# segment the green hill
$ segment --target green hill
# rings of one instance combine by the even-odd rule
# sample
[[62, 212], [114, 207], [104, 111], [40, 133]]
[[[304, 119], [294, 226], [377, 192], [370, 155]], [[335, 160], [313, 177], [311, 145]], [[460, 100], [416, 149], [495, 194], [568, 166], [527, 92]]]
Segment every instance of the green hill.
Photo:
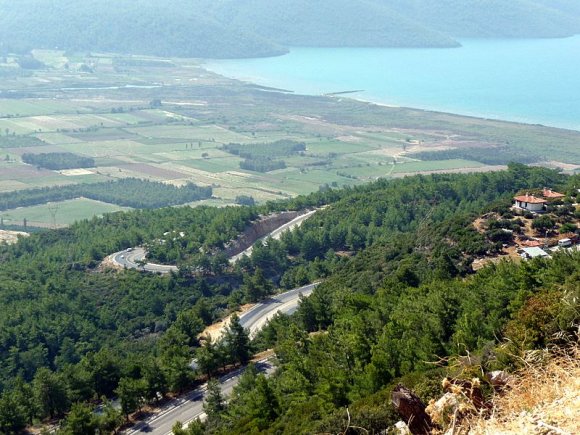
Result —
[[100, 51], [181, 57], [234, 58], [271, 56], [286, 53], [289, 46], [412, 47], [451, 47], [459, 45], [455, 37], [564, 37], [580, 32], [580, 6], [570, 0], [515, 0], [508, 2], [497, 0], [478, 0], [467, 2], [456, 0], [322, 0], [314, 2], [303, 0], [284, 1], [280, 0], [175, 0], [170, 7], [152, 0], [90, 0], [79, 2], [68, 0], [24, 0], [17, 2], [0, 0], [0, 51], [37, 48], [59, 48], [67, 50]]
[[578, 19], [579, 7], [566, 0], [555, 2], [544, 0], [537, 1], [527, 0], [514, 0], [507, 2], [499, 0], [477, 0], [468, 2], [456, 0], [376, 0], [389, 6], [403, 14], [414, 17], [418, 22], [444, 33], [456, 37], [517, 37], [521, 38], [536, 37], [542, 38], [571, 36], [579, 30]]
[[225, 0], [214, 6], [214, 16], [230, 26], [241, 28], [263, 36], [280, 44], [291, 46], [326, 46], [417, 47], [450, 47], [459, 45], [452, 38], [402, 15], [375, 1], [358, 0], [321, 0], [314, 2], [303, 0], [286, 1], [282, 0], [247, 0], [243, 1]]
[[225, 26], [205, 14], [200, 2], [177, 0], [172, 7], [150, 0], [89, 0], [81, 2], [70, 0], [24, 0], [16, 4], [5, 0], [0, 0], [0, 45], [14, 46], [26, 48], [58, 48], [68, 50], [119, 52], [124, 53], [184, 57], [204, 57], [221, 58], [270, 56], [286, 53], [285, 49], [259, 36], [245, 33], [236, 28]]
[[[579, 303], [580, 253], [557, 253], [550, 259], [492, 264], [474, 273], [473, 260], [500, 252], [504, 246], [472, 226], [475, 219], [491, 211], [502, 214], [502, 220], [488, 220], [488, 224], [520, 226], [509, 209], [514, 193], [548, 185], [567, 193], [566, 202], [578, 201], [578, 176], [569, 177], [553, 170], [512, 164], [507, 171], [473, 174], [437, 174], [379, 181], [353, 188], [321, 191], [310, 195], [257, 207], [180, 207], [115, 213], [75, 223], [68, 228], [34, 234], [11, 246], [0, 247], [0, 434], [21, 433], [29, 421], [45, 421], [68, 416], [62, 433], [90, 434], [87, 425], [101, 426], [100, 434], [111, 433], [123, 420], [93, 417], [94, 397], [119, 397], [126, 414], [171, 392], [188, 391], [195, 384], [190, 362], [195, 355], [199, 365], [198, 374], [215, 375], [219, 367], [242, 363], [248, 353], [275, 348], [278, 368], [268, 380], [249, 369], [237, 386], [228, 405], [208, 414], [204, 434], [261, 434], [344, 433], [347, 407], [354, 425], [377, 434], [397, 420], [386, 399], [397, 382], [419, 388], [426, 399], [434, 396], [444, 370], [453, 370], [454, 364], [434, 370], [434, 363], [461, 353], [481, 366], [469, 375], [517, 366], [522, 351], [547, 348], [558, 331], [576, 335], [580, 314]], [[277, 316], [250, 345], [243, 334], [201, 347], [198, 334], [233, 309], [271, 295], [276, 287], [290, 288], [319, 280], [324, 280], [292, 316]], [[254, 247], [252, 254], [230, 267], [222, 249], [260, 215], [283, 210], [296, 210], [327, 205], [293, 231]], [[179, 273], [162, 276], [131, 270], [109, 271], [97, 266], [108, 254], [137, 245], [146, 245], [161, 262], [178, 258]], [[558, 226], [575, 219], [572, 208], [558, 210]], [[508, 338], [512, 346], [502, 353], [496, 339]], [[198, 435], [201, 423], [181, 433]], [[88, 411], [78, 417], [78, 402]], [[86, 423], [73, 431], [68, 425]], [[183, 237], [168, 236], [183, 231]]]

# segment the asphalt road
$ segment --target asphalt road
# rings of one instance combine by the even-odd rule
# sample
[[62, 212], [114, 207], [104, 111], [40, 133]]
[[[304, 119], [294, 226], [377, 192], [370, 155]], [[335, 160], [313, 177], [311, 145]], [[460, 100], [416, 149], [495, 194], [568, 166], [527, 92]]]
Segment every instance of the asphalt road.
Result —
[[249, 310], [244, 313], [240, 316], [240, 322], [243, 327], [248, 330], [251, 338], [264, 327], [269, 320], [279, 312], [286, 314], [291, 314], [297, 309], [300, 295], [309, 296], [318, 284], [311, 284], [306, 286], [294, 289], [278, 295], [273, 296], [262, 302], [257, 304]]
[[[148, 251], [141, 247], [135, 247], [128, 250], [119, 251], [109, 256], [110, 260], [115, 264], [120, 267], [131, 269], [137, 269], [155, 273], [167, 274], [178, 271], [177, 266], [156, 264], [146, 262], [143, 266], [139, 263], [145, 260]], [[261, 240], [269, 238], [279, 239], [281, 234], [298, 226], [305, 220], [314, 214], [318, 210], [314, 210], [308, 212], [281, 226], [270, 233]], [[250, 256], [253, 248], [252, 245], [243, 252], [230, 258], [229, 261], [233, 264], [245, 255]]]
[[[122, 432], [126, 435], [143, 434], [164, 435], [171, 434], [173, 425], [178, 421], [185, 424], [197, 418], [203, 418], [203, 400], [206, 389], [205, 385], [181, 397], [173, 400], [168, 403], [156, 414], [140, 422], [133, 427]], [[240, 316], [240, 324], [249, 331], [251, 336], [255, 335], [276, 313], [281, 312], [289, 315], [296, 310], [298, 306], [300, 295], [309, 296], [318, 284], [311, 284], [272, 297], [256, 305]], [[240, 369], [225, 376], [220, 379], [223, 395], [228, 397], [244, 369]], [[272, 365], [265, 359], [257, 364], [259, 370], [270, 373], [274, 370]]]
[[139, 263], [144, 260], [147, 253], [145, 249], [141, 247], [136, 247], [128, 250], [120, 251], [110, 255], [110, 259], [117, 265], [121, 267], [144, 270], [146, 271], [165, 274], [172, 272], [177, 272], [178, 270], [177, 266], [166, 265], [162, 265], [151, 263], [146, 263], [143, 267]]
[[250, 256], [252, 252], [254, 244], [258, 242], [269, 238], [278, 239], [284, 232], [289, 231], [301, 225], [303, 221], [304, 221], [313, 215], [317, 210], [313, 210], [308, 212], [297, 217], [291, 221], [281, 226], [270, 233], [266, 236], [262, 238], [257, 241], [251, 246], [239, 254], [233, 256], [229, 259], [230, 263], [235, 263], [244, 256]]
[[[178, 420], [185, 425], [198, 418], [203, 419], [205, 416], [203, 409], [203, 402], [207, 388], [206, 383], [204, 385], [182, 397], [172, 400], [163, 407], [160, 412], [137, 424], [133, 427], [124, 431], [123, 434], [128, 435], [142, 434], [163, 435], [168, 435], [172, 433], [172, 428]], [[222, 394], [228, 397], [237, 383], [245, 368], [241, 368], [221, 378], [220, 379]], [[268, 360], [261, 360], [256, 365], [259, 371], [264, 372], [268, 374], [273, 372], [274, 368]]]

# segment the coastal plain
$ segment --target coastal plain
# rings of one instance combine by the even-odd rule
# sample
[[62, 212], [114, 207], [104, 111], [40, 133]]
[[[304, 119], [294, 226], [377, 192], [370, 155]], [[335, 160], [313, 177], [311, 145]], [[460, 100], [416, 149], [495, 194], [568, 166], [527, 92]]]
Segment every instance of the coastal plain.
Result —
[[[33, 51], [46, 67], [38, 70], [21, 70], [10, 56], [0, 60], [2, 71], [12, 71], [0, 83], [0, 192], [83, 183], [93, 183], [126, 178], [139, 178], [182, 186], [189, 182], [213, 188], [213, 197], [193, 204], [229, 205], [241, 196], [250, 196], [259, 202], [287, 198], [325, 188], [352, 186], [380, 178], [399, 177], [421, 173], [446, 172], [489, 171], [503, 169], [512, 155], [534, 156], [531, 163], [574, 171], [580, 167], [580, 132], [539, 126], [481, 119], [399, 107], [388, 107], [347, 98], [343, 93], [330, 96], [306, 96], [229, 79], [204, 69], [199, 61], [190, 59], [169, 59], [89, 53], [72, 55], [61, 51]], [[79, 198], [54, 205], [39, 205], [0, 212], [4, 224], [19, 226], [25, 218], [33, 226], [63, 226], [72, 221], [122, 209], [113, 205]], [[242, 157], [229, 152], [223, 147], [231, 142], [244, 145], [275, 142], [287, 140], [305, 144], [305, 150], [283, 157], [284, 167], [268, 172], [257, 172], [241, 168]], [[66, 152], [95, 159], [95, 167], [55, 171], [36, 167], [22, 162], [22, 154]], [[425, 159], [424, 154], [461, 150], [460, 155]], [[491, 156], [506, 153], [506, 160], [481, 158], [482, 150], [488, 150]]]

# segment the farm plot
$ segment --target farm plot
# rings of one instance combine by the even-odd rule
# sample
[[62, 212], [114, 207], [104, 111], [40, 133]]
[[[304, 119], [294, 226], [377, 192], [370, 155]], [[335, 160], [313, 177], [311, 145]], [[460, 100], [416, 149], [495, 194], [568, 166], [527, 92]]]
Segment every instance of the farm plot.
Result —
[[19, 134], [27, 134], [37, 132], [53, 132], [75, 130], [93, 127], [114, 127], [125, 126], [128, 124], [104, 115], [86, 114], [71, 114], [69, 115], [54, 115], [50, 116], [46, 115], [5, 119], [0, 119], [0, 129], [5, 130]]
[[48, 115], [60, 113], [69, 113], [76, 112], [78, 106], [76, 104], [69, 101], [63, 101], [44, 99], [0, 99], [0, 117], [13, 116], [19, 117], [22, 116]]
[[395, 167], [393, 164], [372, 164], [368, 163], [346, 168], [337, 169], [337, 173], [349, 177], [354, 177], [359, 180], [363, 180], [366, 181], [378, 178], [382, 178], [391, 176]]
[[453, 160], [429, 161], [424, 161], [406, 162], [395, 166], [393, 173], [409, 173], [433, 171], [450, 170], [464, 168], [468, 169], [471, 168], [478, 168], [486, 166], [479, 162], [457, 159]]
[[214, 196], [219, 197], [224, 204], [230, 204], [235, 201], [235, 198], [240, 195], [249, 196], [260, 202], [270, 201], [282, 199], [288, 196], [273, 192], [263, 188], [242, 187], [238, 188], [214, 188]]
[[162, 125], [164, 126], [129, 128], [127, 130], [146, 138], [158, 138], [181, 139], [188, 140], [194, 142], [198, 141], [213, 142], [220, 144], [233, 142], [240, 143], [248, 143], [253, 141], [252, 137], [240, 134], [215, 125], [199, 126], [175, 125]]
[[314, 170], [308, 170], [304, 172], [293, 172], [286, 175], [286, 179], [290, 180], [294, 180], [298, 182], [311, 184], [311, 189], [324, 184], [332, 185], [334, 183], [339, 186], [359, 184], [359, 181], [339, 175], [336, 170], [320, 170], [316, 169]]
[[24, 189], [31, 187], [29, 185], [20, 181], [12, 180], [0, 180], [0, 192], [7, 192]]
[[185, 161], [181, 161], [180, 164], [188, 166], [208, 172], [217, 173], [222, 172], [239, 170], [239, 163], [242, 159], [235, 157], [229, 156], [227, 157], [218, 158], [198, 159], [194, 159]]
[[116, 166], [125, 171], [134, 172], [132, 173], [140, 174], [140, 178], [153, 178], [159, 180], [168, 180], [181, 179], [187, 177], [187, 174], [168, 168], [165, 168], [148, 164], [138, 163], [131, 164], [121, 164]]
[[111, 141], [100, 141], [61, 145], [65, 150], [74, 153], [83, 154], [94, 158], [105, 157], [130, 156], [144, 154], [148, 154], [146, 146], [138, 142], [127, 140], [116, 140]]
[[38, 169], [33, 166], [21, 164], [15, 164], [13, 163], [2, 167], [2, 169], [0, 172], [0, 180], [25, 180], [29, 182], [36, 178], [50, 177], [54, 176], [54, 172], [44, 169]]
[[56, 211], [55, 216], [55, 221], [58, 226], [68, 225], [78, 220], [89, 218], [107, 213], [125, 210], [129, 210], [129, 208], [114, 205], [84, 198], [80, 198], [72, 200], [51, 203], [52, 213], [47, 204], [37, 206], [25, 207], [5, 211], [0, 213], [6, 223], [14, 225], [22, 225], [25, 218], [29, 226], [33, 226], [50, 227], [53, 223], [52, 212]]
[[36, 154], [41, 153], [58, 153], [67, 152], [64, 148], [54, 145], [47, 145], [43, 146], [21, 147], [8, 149], [14, 154], [18, 156], [21, 156], [26, 153]]
[[49, 133], [39, 133], [35, 135], [38, 138], [49, 144], [56, 145], [73, 144], [78, 143], [83, 141], [77, 138], [72, 135], [67, 135], [57, 132], [51, 132]]
[[311, 155], [327, 155], [332, 153], [337, 154], [350, 154], [359, 153], [376, 149], [377, 146], [362, 142], [347, 142], [336, 140], [323, 140], [325, 141], [313, 142], [307, 142], [307, 153]]
[[[154, 155], [161, 159], [171, 161], [183, 161], [205, 159], [212, 159], [216, 158], [220, 159], [233, 157], [229, 154], [216, 148], [214, 143], [212, 148], [197, 148], [197, 145], [194, 145], [194, 148], [184, 149], [184, 144], [172, 144], [172, 146], [167, 146], [167, 148], [161, 152], [155, 152]], [[170, 147], [174, 150], [169, 151]]]
[[72, 143], [87, 142], [112, 141], [117, 140], [130, 140], [141, 141], [141, 137], [134, 133], [128, 132], [122, 126], [117, 128], [104, 128], [92, 129], [88, 131], [74, 132], [70, 132], [62, 138], [71, 137], [73, 141]]

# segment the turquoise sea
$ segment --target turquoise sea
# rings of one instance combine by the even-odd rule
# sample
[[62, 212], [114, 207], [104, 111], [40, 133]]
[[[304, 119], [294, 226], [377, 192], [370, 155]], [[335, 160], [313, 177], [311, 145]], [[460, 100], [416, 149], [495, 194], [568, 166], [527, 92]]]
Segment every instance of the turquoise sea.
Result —
[[204, 67], [226, 76], [267, 86], [281, 88], [304, 94], [320, 94], [354, 90], [363, 90], [347, 96], [384, 104], [420, 108], [490, 118], [541, 124], [580, 130], [580, 36], [562, 39], [492, 40], [462, 40], [462, 48], [449, 49], [321, 48], [293, 48], [289, 54], [280, 57], [255, 59], [208, 61]]

